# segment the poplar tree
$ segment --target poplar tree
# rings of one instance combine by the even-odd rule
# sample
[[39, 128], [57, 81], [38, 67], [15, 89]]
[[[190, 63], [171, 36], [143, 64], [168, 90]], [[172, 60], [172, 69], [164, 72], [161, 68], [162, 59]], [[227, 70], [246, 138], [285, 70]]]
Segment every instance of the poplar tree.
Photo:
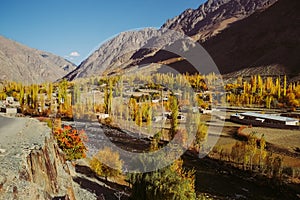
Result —
[[170, 135], [170, 139], [172, 139], [175, 135], [178, 128], [178, 113], [179, 115], [178, 108], [178, 101], [176, 97], [176, 96], [171, 95], [169, 99], [170, 103], [171, 115], [171, 124]]
[[113, 95], [112, 97], [113, 88], [113, 84], [111, 79], [108, 79], [108, 84], [106, 86], [104, 97], [105, 113], [106, 114], [111, 114], [112, 105], [112, 101]]
[[283, 89], [283, 96], [286, 97], [287, 91], [287, 78], [285, 74], [284, 78]]

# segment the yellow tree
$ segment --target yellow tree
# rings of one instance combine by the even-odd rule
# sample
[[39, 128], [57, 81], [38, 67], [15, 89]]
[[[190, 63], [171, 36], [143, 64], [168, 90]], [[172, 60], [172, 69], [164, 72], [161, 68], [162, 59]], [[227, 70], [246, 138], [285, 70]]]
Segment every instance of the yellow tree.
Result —
[[281, 97], [281, 89], [280, 78], [279, 76], [276, 80], [276, 86], [275, 86], [277, 90], [277, 96], [279, 100]]
[[179, 115], [178, 108], [178, 101], [176, 97], [177, 96], [170, 96], [169, 101], [170, 101], [171, 117], [171, 124], [170, 135], [170, 139], [172, 139], [177, 131], [178, 127], [178, 113]]
[[208, 133], [208, 128], [204, 123], [200, 122], [200, 120], [196, 123], [198, 124], [196, 134], [196, 138], [195, 142], [196, 148], [199, 150], [197, 151], [202, 151], [205, 143], [207, 139]]
[[255, 136], [255, 132], [253, 132], [249, 135], [247, 145], [246, 149], [247, 147], [247, 153], [249, 157], [250, 167], [251, 171], [252, 170], [253, 160], [254, 155], [256, 154], [257, 148], [257, 137]]
[[286, 97], [287, 91], [287, 78], [285, 74], [284, 78], [283, 89], [283, 96]]
[[99, 151], [96, 155], [94, 155], [90, 162], [90, 166], [92, 170], [98, 174], [100, 176], [104, 176], [107, 181], [108, 176], [109, 177], [113, 177], [117, 176], [121, 173], [123, 164], [123, 161], [121, 160], [118, 152], [114, 152], [111, 148], [107, 147], [104, 147], [103, 149]]
[[265, 158], [267, 154], [266, 149], [265, 151], [266, 147], [266, 141], [264, 135], [262, 135], [259, 142], [260, 148], [259, 163], [260, 168], [262, 171], [263, 167], [263, 161]]

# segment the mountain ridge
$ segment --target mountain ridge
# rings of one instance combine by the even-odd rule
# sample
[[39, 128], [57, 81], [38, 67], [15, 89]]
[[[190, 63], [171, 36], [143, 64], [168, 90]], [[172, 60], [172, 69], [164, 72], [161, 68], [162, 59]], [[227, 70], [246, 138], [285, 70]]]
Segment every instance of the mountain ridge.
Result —
[[[162, 51], [167, 41], [171, 41], [175, 34], [171, 34], [167, 37], [154, 31], [143, 30], [139, 33], [128, 32], [126, 33], [122, 33], [106, 43], [85, 60], [80, 65], [77, 69], [66, 76], [70, 80], [78, 78], [104, 74], [114, 74], [129, 68], [142, 65], [156, 63], [164, 63], [164, 56], [169, 59], [175, 56]], [[179, 32], [190, 36], [193, 40], [197, 41], [201, 44], [206, 42], [222, 34], [224, 30], [230, 29], [235, 24], [244, 19], [246, 19], [255, 13], [261, 13], [273, 6], [278, 0], [209, 0], [195, 9], [188, 9], [179, 15], [167, 21], [158, 31], [159, 32], [165, 29], [171, 29], [171, 31]], [[175, 70], [184, 71], [180, 65], [188, 64], [182, 60], [172, 65], [176, 65]], [[128, 52], [128, 48], [135, 52], [131, 52], [126, 56], [124, 56], [124, 52]], [[149, 49], [147, 45], [149, 43], [156, 47]], [[165, 43], [160, 41], [162, 35], [164, 36]], [[212, 54], [213, 60], [216, 55], [214, 53], [208, 52]], [[126, 44], [127, 44], [126, 48], [121, 48]], [[141, 49], [135, 49], [138, 45]], [[105, 62], [105, 60], [110, 60], [110, 62]], [[119, 38], [123, 35], [123, 39]], [[134, 43], [138, 40], [137, 44]], [[220, 71], [224, 71], [222, 68]]]
[[64, 58], [55, 55], [51, 53], [32, 48], [29, 47], [17, 42], [0, 35], [0, 80], [6, 80], [26, 83], [27, 84], [47, 82], [53, 82], [65, 75], [76, 68], [76, 65], [72, 63]]
[[[234, 22], [242, 19], [249, 16], [255, 12], [266, 9], [267, 8], [274, 4], [277, 0], [216, 0], [208, 0], [208, 1], [199, 6], [197, 9], [188, 9], [179, 15], [167, 21], [162, 27], [183, 32], [190, 37], [194, 37], [202, 42], [212, 37], [225, 28], [230, 24]], [[222, 22], [227, 22], [224, 24], [219, 24]]]

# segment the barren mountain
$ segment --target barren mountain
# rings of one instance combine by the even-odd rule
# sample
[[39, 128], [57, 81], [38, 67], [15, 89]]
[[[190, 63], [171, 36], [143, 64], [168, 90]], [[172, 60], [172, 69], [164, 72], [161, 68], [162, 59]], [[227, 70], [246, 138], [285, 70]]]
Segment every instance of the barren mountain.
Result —
[[[153, 63], [167, 59], [175, 55], [166, 52], [158, 51], [166, 45], [173, 42], [181, 33], [190, 36], [196, 40], [200, 39], [204, 41], [206, 39], [214, 35], [218, 34], [221, 30], [226, 28], [229, 24], [242, 19], [250, 15], [256, 11], [265, 9], [277, 1], [275, 0], [210, 0], [202, 5], [196, 10], [189, 9], [185, 11], [180, 15], [166, 22], [160, 30], [148, 29], [137, 31], [131, 31], [122, 33], [114, 38], [105, 43], [80, 65], [77, 69], [66, 76], [68, 79], [72, 79], [82, 77], [87, 77], [95, 75], [108, 74], [117, 72], [122, 69], [131, 67], [137, 65], [149, 63]], [[175, 32], [181, 32], [176, 34]]]
[[188, 9], [178, 16], [174, 18], [167, 21], [162, 27], [178, 31], [182, 31], [187, 35], [193, 37], [198, 40], [204, 41], [217, 34], [222, 30], [228, 27], [228, 25], [236, 21], [238, 21], [260, 10], [264, 10], [278, 0], [208, 0], [205, 4], [200, 5], [198, 9]]
[[203, 43], [203, 47], [208, 51], [216, 63], [222, 73], [229, 73], [242, 70], [245, 75], [250, 75], [254, 73], [261, 73], [274, 75], [274, 70], [277, 74], [287, 73], [291, 75], [296, 75], [300, 72], [299, 68], [300, 64], [300, 59], [299, 55], [300, 49], [300, 40], [299, 36], [300, 32], [300, 16], [299, 12], [300, 8], [300, 0], [279, 0], [279, 1], [263, 12], [259, 12], [255, 13], [249, 17], [242, 20], [231, 25], [230, 28], [226, 29], [220, 34], [210, 39]]
[[[75, 70], [67, 76], [70, 79], [81, 77], [87, 77], [95, 75], [117, 73], [125, 69], [129, 69], [133, 67], [155, 63], [167, 64], [180, 72], [195, 72], [191, 64], [184, 59], [178, 59], [179, 56], [164, 50], [166, 46], [172, 46], [172, 42], [176, 41], [176, 34], [165, 34], [166, 30], [170, 30], [187, 35], [204, 46], [218, 66], [221, 73], [228, 73], [243, 70], [244, 75], [258, 72], [265, 67], [268, 69], [262, 71], [267, 74], [279, 70], [280, 74], [285, 73], [298, 73], [297, 65], [299, 64], [298, 54], [299, 50], [299, 2], [296, 0], [209, 0], [197, 9], [188, 9], [178, 16], [169, 20], [158, 30], [148, 29], [136, 32], [130, 32], [122, 33], [115, 38], [105, 43]], [[184, 49], [183, 52], [189, 51], [189, 49]], [[199, 62], [199, 66], [204, 64]]]
[[101, 45], [99, 49], [94, 52], [94, 53], [81, 63], [79, 67], [65, 77], [72, 80], [77, 78], [86, 77], [97, 75], [103, 75], [104, 71], [116, 69], [118, 67], [123, 64], [124, 65], [129, 62], [134, 53], [142, 46], [146, 44], [148, 40], [154, 36], [156, 31], [150, 28], [145, 30], [124, 32], [117, 36]]
[[[168, 22], [165, 26], [179, 30], [184, 31], [195, 39], [201, 38], [198, 41], [210, 55], [216, 64], [221, 74], [231, 73], [225, 77], [248, 76], [258, 74], [262, 74], [266, 76], [276, 76], [289, 73], [290, 77], [299, 75], [299, 71], [300, 59], [299, 55], [300, 49], [299, 29], [300, 19], [299, 11], [300, 7], [300, 2], [296, 0], [279, 0], [274, 3], [274, 1], [238, 1], [244, 3], [244, 8], [239, 10], [247, 10], [250, 15], [232, 23], [223, 30], [212, 36], [211, 34], [203, 40], [203, 33], [210, 31], [212, 34], [216, 30], [213, 25], [218, 23], [207, 23], [207, 26], [203, 25], [203, 28], [197, 29], [201, 31], [193, 36], [195, 28], [188, 27], [197, 27], [193, 21], [198, 17], [191, 17], [203, 10], [210, 1], [191, 12], [185, 11], [185, 13], [191, 13], [183, 17], [178, 17]], [[184, 60], [182, 61], [170, 63], [169, 65], [179, 71], [184, 71], [193, 72], [193, 66]], [[230, 9], [236, 11], [240, 9], [234, 9], [234, 5], [239, 8], [240, 4], [231, 4], [235, 0], [231, 0], [221, 6], [211, 6], [217, 9], [211, 12], [227, 13]], [[154, 61], [163, 60], [160, 51], [146, 61], [150, 63]], [[208, 16], [198, 23], [203, 23], [210, 19]], [[229, 15], [223, 15], [223, 22], [227, 20]], [[257, 8], [256, 12], [247, 8]], [[164, 55], [168, 60], [172, 57]], [[212, 17], [213, 18], [218, 22], [218, 18]], [[222, 12], [224, 7], [226, 11]]]
[[38, 83], [57, 80], [76, 68], [74, 64], [68, 61], [61, 57], [54, 55], [50, 53], [34, 49], [28, 47], [6, 38], [0, 35], [0, 80], [8, 80], [26, 83], [27, 84], [34, 83]]

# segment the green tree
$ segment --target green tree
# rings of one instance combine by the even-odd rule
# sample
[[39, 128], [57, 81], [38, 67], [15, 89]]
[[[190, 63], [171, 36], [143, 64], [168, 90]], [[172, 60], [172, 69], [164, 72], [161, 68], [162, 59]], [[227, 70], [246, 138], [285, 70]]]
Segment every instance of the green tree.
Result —
[[49, 82], [47, 92], [47, 96], [48, 100], [50, 100], [51, 102], [53, 90], [53, 85], [54, 84], [50, 83]]
[[130, 183], [133, 185], [132, 190], [132, 194], [130, 199], [135, 200], [141, 200], [139, 199], [148, 200], [162, 200], [160, 199], [169, 200], [191, 200], [196, 199], [195, 187], [194, 182], [195, 182], [194, 171], [191, 171], [183, 169], [183, 163], [181, 159], [170, 166], [164, 168], [153, 172], [137, 174], [130, 174], [128, 178]]

